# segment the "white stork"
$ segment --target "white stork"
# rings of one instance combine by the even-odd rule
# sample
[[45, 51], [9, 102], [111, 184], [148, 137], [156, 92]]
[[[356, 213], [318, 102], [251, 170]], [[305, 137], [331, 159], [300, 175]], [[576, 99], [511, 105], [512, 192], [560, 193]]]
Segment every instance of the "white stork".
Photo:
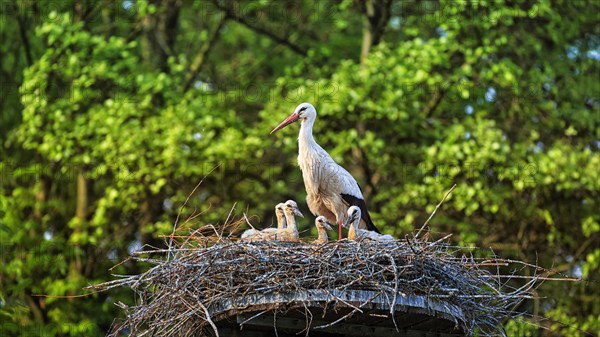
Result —
[[249, 229], [245, 231], [241, 236], [241, 240], [246, 241], [258, 241], [265, 240], [267, 241], [276, 240], [278, 231], [286, 228], [286, 221], [284, 213], [284, 203], [280, 203], [275, 206], [275, 210], [277, 221], [277, 228], [268, 228], [261, 230], [253, 229]]
[[329, 221], [338, 223], [339, 239], [342, 240], [342, 224], [349, 206], [357, 206], [362, 210], [361, 228], [379, 233], [372, 221], [366, 207], [366, 204], [359, 185], [349, 172], [335, 162], [327, 152], [314, 140], [312, 132], [317, 113], [313, 105], [306, 103], [299, 104], [293, 113], [271, 131], [271, 134], [296, 121], [301, 120], [301, 124], [298, 141], [299, 145], [298, 163], [301, 169], [307, 194], [307, 204], [312, 214], [325, 216]]
[[318, 244], [324, 244], [328, 242], [328, 239], [327, 230], [332, 230], [332, 229], [328, 220], [323, 216], [318, 216], [315, 220], [315, 225], [317, 229], [318, 233], [318, 238], [311, 243]]
[[278, 229], [276, 234], [277, 240], [288, 241], [299, 241], [299, 235], [295, 219], [295, 215], [303, 217], [302, 213], [300, 212], [296, 202], [292, 200], [287, 200], [284, 206], [284, 212], [286, 220], [287, 226], [285, 229]]
[[345, 226], [350, 226], [348, 234], [348, 239], [353, 240], [368, 239], [381, 242], [392, 242], [396, 240], [392, 236], [387, 234], [385, 235], [371, 231], [365, 230], [359, 228], [359, 224], [361, 220], [361, 211], [359, 207], [355, 206], [351, 206], [348, 210], [348, 215]]
[[280, 230], [285, 229], [287, 225], [287, 222], [285, 216], [284, 207], [285, 209], [285, 205], [284, 203], [281, 203], [277, 204], [275, 209], [276, 209], [277, 229]]

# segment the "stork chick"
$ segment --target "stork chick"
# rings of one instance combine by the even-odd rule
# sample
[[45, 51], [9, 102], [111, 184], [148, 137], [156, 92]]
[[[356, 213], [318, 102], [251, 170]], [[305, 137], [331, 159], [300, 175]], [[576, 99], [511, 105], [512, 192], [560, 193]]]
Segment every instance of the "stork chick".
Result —
[[318, 216], [315, 220], [315, 225], [317, 229], [318, 233], [318, 238], [312, 242], [315, 244], [324, 244], [328, 242], [328, 239], [327, 230], [332, 230], [332, 226], [331, 228], [329, 221], [323, 216]]
[[302, 213], [300, 212], [296, 202], [292, 200], [287, 200], [283, 208], [285, 216], [287, 227], [284, 229], [277, 230], [277, 240], [288, 241], [299, 241], [299, 235], [295, 219], [295, 215], [303, 217]]
[[278, 231], [286, 228], [286, 221], [284, 211], [285, 203], [280, 203], [275, 206], [275, 210], [277, 221], [277, 228], [268, 228], [261, 230], [253, 229], [249, 229], [244, 232], [241, 236], [241, 240], [246, 241], [271, 241], [276, 239]]
[[359, 224], [361, 220], [361, 209], [356, 206], [351, 206], [348, 210], [346, 223], [345, 225], [350, 227], [348, 234], [348, 239], [358, 241], [356, 240], [367, 239], [372, 240], [380, 242], [392, 242], [396, 240], [392, 236], [387, 234], [385, 235], [372, 231], [366, 230], [359, 228]]
[[301, 120], [301, 125], [298, 139], [299, 149], [298, 160], [307, 194], [307, 204], [312, 214], [325, 216], [331, 223], [336, 222], [339, 226], [339, 239], [342, 240], [342, 226], [349, 206], [360, 206], [362, 219], [358, 227], [379, 233], [377, 229], [370, 218], [362, 192], [358, 184], [349, 172], [335, 162], [327, 152], [314, 140], [312, 132], [317, 113], [315, 107], [308, 103], [299, 104], [292, 114], [271, 131], [271, 134], [297, 121]]

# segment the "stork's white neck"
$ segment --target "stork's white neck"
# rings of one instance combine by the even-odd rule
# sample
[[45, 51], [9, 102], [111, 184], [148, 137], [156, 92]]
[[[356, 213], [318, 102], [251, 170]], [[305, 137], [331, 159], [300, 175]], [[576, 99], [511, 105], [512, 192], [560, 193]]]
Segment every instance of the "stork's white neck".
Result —
[[277, 221], [278, 225], [277, 227], [278, 229], [282, 229], [286, 228], [287, 221], [286, 220], [283, 214], [281, 214], [278, 212], [276, 212]]
[[299, 135], [298, 141], [300, 146], [306, 146], [311, 147], [316, 144], [312, 134], [313, 132], [313, 126], [315, 121], [315, 117], [310, 117], [302, 120]]
[[352, 237], [356, 238], [359, 232], [360, 216], [358, 216], [358, 217], [350, 226], [349, 230], [348, 237]]
[[318, 237], [319, 241], [326, 242], [328, 241], [328, 236], [325, 228], [318, 227], [317, 229], [318, 231]]
[[292, 214], [288, 212], [285, 212], [286, 225], [287, 225], [286, 229], [291, 230], [289, 231], [297, 230], [295, 219], [295, 216]]

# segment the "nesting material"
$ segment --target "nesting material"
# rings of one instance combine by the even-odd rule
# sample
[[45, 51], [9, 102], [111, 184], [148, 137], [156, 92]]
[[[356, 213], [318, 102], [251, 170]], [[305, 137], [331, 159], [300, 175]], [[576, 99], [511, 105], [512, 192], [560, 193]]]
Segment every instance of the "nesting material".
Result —
[[[248, 242], [218, 235], [209, 236], [199, 235], [198, 231], [192, 235], [174, 237], [177, 244], [168, 249], [139, 252], [133, 259], [155, 265], [144, 273], [120, 278], [91, 288], [102, 291], [118, 287], [128, 287], [136, 293], [137, 303], [131, 306], [118, 303], [126, 312], [125, 318], [116, 320], [111, 336], [116, 336], [124, 332], [137, 336], [173, 336], [218, 335], [220, 321], [236, 315], [256, 312], [259, 303], [262, 312], [276, 312], [293, 303], [322, 303], [325, 308], [332, 303], [343, 303], [353, 293], [374, 294], [366, 298], [349, 314], [330, 321], [328, 325], [339, 324], [352, 315], [361, 315], [360, 307], [376, 300], [391, 312], [397, 309], [398, 303], [415, 298], [425, 301], [425, 306], [446, 308], [457, 329], [467, 334], [478, 331], [479, 335], [502, 335], [501, 319], [512, 316], [511, 308], [524, 299], [531, 297], [531, 289], [539, 281], [536, 277], [516, 279], [518, 286], [511, 286], [511, 275], [503, 275], [498, 271], [508, 266], [512, 271], [531, 266], [523, 263], [495, 258], [482, 260], [473, 258], [470, 249], [452, 246], [441, 240], [435, 242], [407, 239], [388, 243], [374, 242], [370, 240], [330, 242], [323, 245], [301, 242], [263, 241]], [[274, 302], [269, 306], [264, 303], [271, 298], [288, 298], [287, 302]], [[307, 333], [319, 327], [310, 326], [311, 313], [306, 313]]]

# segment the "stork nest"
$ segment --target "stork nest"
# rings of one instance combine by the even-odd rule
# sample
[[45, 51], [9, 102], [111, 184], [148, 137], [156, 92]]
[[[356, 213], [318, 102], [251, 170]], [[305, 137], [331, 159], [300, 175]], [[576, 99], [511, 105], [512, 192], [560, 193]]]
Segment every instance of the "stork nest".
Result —
[[[207, 227], [184, 236], [169, 236], [169, 248], [162, 250], [153, 249], [137, 252], [132, 260], [151, 264], [151, 268], [139, 275], [123, 276], [119, 279], [90, 287], [102, 291], [118, 287], [130, 287], [137, 295], [137, 304], [130, 306], [118, 303], [126, 312], [126, 318], [114, 325], [110, 335], [159, 336], [218, 335], [218, 315], [223, 313], [224, 303], [234, 304], [241, 299], [259, 295], [286, 293], [324, 291], [328, 293], [330, 302], [343, 301], [337, 294], [354, 290], [370, 291], [386, 301], [390, 309], [399, 297], [418, 296], [459, 309], [461, 315], [454, 316], [457, 327], [468, 335], [476, 332], [480, 335], [504, 335], [501, 320], [514, 316], [512, 309], [524, 299], [531, 298], [533, 288], [540, 279], [515, 275], [520, 269], [537, 267], [521, 262], [496, 258], [480, 259], [473, 257], [472, 248], [452, 246], [447, 243], [446, 237], [431, 243], [426, 239], [408, 238], [391, 243], [361, 242], [343, 240], [322, 245], [300, 242], [244, 242], [217, 232], [216, 228], [208, 226], [213, 235], [205, 235]], [[513, 270], [505, 276], [500, 270]], [[361, 310], [358, 306], [348, 316]], [[344, 317], [331, 324], [343, 321]]]

